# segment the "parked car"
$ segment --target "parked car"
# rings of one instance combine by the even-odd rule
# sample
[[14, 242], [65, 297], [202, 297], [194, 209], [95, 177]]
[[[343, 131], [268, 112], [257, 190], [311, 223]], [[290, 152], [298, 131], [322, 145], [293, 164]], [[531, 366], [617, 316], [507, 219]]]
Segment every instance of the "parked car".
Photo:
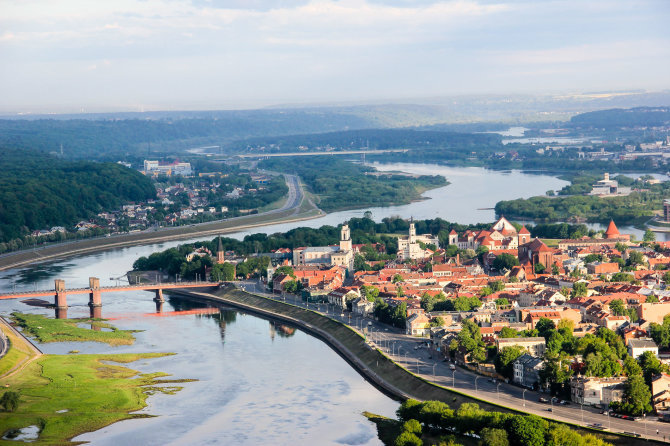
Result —
[[453, 371], [457, 369], [456, 368], [454, 364], [450, 364], [449, 368]]
[[543, 403], [547, 403], [550, 401], [545, 398], [541, 397], [538, 400], [538, 402]]

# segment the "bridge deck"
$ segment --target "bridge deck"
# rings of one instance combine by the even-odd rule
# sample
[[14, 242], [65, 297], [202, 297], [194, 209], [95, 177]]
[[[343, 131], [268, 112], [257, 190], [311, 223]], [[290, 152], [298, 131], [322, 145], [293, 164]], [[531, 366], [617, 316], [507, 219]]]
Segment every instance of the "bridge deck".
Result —
[[[173, 289], [209, 287], [219, 286], [217, 282], [179, 282], [177, 283], [161, 283], [117, 286], [109, 286], [101, 287], [96, 291], [105, 292], [138, 291], [149, 291]], [[51, 297], [56, 295], [56, 290], [38, 290], [32, 291], [0, 294], [0, 299], [11, 299], [37, 297]], [[90, 288], [76, 288], [63, 290], [67, 294], [89, 294], [94, 290]]]

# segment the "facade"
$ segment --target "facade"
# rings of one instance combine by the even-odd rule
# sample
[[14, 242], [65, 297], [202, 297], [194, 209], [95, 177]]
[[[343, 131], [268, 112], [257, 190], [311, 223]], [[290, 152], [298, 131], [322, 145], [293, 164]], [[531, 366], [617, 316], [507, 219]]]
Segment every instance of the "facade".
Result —
[[[608, 378], [588, 377], [579, 376], [571, 378], [570, 382], [571, 392], [571, 400], [578, 404], [598, 406], [602, 405], [605, 406], [614, 401], [620, 401], [622, 393], [622, 383], [627, 379], [624, 377], [612, 377]], [[603, 398], [604, 389], [608, 388], [605, 398]]]
[[525, 354], [516, 359], [513, 364], [513, 370], [514, 372], [513, 381], [518, 384], [528, 388], [536, 388], [540, 382], [540, 377], [539, 373], [545, 363], [541, 358], [535, 357], [528, 354]]
[[430, 333], [430, 319], [422, 313], [415, 313], [407, 319], [406, 324], [406, 334], [414, 336], [423, 336]]
[[143, 172], [147, 175], [157, 175], [161, 174], [169, 176], [174, 175], [189, 176], [193, 174], [191, 164], [187, 162], [177, 162], [169, 164], [162, 164], [156, 160], [144, 160], [144, 168]]
[[437, 247], [439, 246], [439, 240], [437, 236], [433, 236], [429, 234], [417, 235], [414, 223], [410, 222], [409, 233], [407, 237], [403, 236], [398, 237], [398, 247], [397, 256], [399, 260], [403, 261], [413, 259], [422, 259], [428, 257], [432, 252], [421, 247], [421, 244], [427, 245], [431, 244]]
[[652, 339], [648, 338], [640, 338], [638, 339], [633, 339], [629, 340], [628, 345], [628, 352], [630, 356], [636, 359], [645, 352], [648, 351], [652, 352], [654, 356], [658, 357], [658, 347]]
[[519, 232], [506, 218], [501, 217], [497, 222], [493, 224], [489, 230], [475, 231], [468, 230], [460, 236], [453, 230], [449, 234], [448, 239], [450, 245], [457, 245], [459, 249], [471, 249], [475, 250], [481, 246], [486, 246], [490, 251], [505, 249], [516, 249], [519, 245], [524, 244], [530, 241], [530, 232], [523, 226]]
[[501, 338], [496, 340], [496, 342], [498, 353], [503, 347], [520, 346], [526, 349], [531, 356], [540, 357], [544, 355], [546, 348], [546, 342], [544, 337], [521, 337], [519, 338]]
[[663, 319], [666, 315], [670, 314], [670, 302], [655, 302], [653, 303], [644, 303], [640, 304], [637, 308], [637, 313], [639, 318], [647, 322], [652, 323], [663, 324]]
[[619, 195], [627, 195], [631, 193], [631, 187], [619, 187], [617, 180], [610, 180], [609, 173], [605, 173], [603, 179], [596, 182], [593, 186], [590, 195], [604, 196]]
[[293, 262], [294, 266], [303, 265], [314, 265], [341, 266], [347, 269], [351, 273], [353, 273], [354, 253], [352, 248], [352, 244], [350, 230], [347, 224], [344, 224], [341, 230], [340, 244], [337, 246], [313, 247], [299, 248], [294, 249], [293, 254]]

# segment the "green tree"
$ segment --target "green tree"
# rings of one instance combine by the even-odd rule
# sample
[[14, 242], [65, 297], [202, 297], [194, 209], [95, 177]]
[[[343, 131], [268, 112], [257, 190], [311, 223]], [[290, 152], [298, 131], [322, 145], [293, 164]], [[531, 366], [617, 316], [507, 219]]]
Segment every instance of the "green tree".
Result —
[[584, 446], [584, 440], [581, 435], [564, 424], [552, 423], [547, 433], [546, 440], [546, 446]]
[[541, 263], [536, 263], [534, 267], [534, 272], [537, 274], [544, 274], [546, 267]]
[[659, 302], [659, 298], [655, 295], [653, 294], [651, 294], [646, 298], [645, 303], [654, 303]]
[[509, 379], [513, 379], [513, 365], [514, 361], [524, 354], [526, 351], [522, 346], [507, 346], [502, 348], [496, 357], [494, 363], [497, 372]]
[[518, 331], [510, 327], [504, 326], [501, 330], [499, 334], [500, 339], [501, 338], [513, 338], [518, 337], [519, 333]]
[[587, 295], [588, 290], [587, 286], [585, 282], [576, 282], [573, 284], [572, 293], [572, 297], [583, 297]]
[[639, 416], [645, 413], [651, 412], [652, 408], [650, 403], [651, 399], [651, 393], [649, 388], [644, 381], [643, 377], [639, 375], [634, 375], [628, 377], [624, 383], [624, 387], [621, 406], [620, 407], [623, 412], [635, 416]]
[[19, 393], [14, 391], [5, 391], [0, 399], [0, 404], [4, 409], [5, 411], [10, 412], [15, 412], [18, 407], [19, 403], [20, 397]]
[[646, 230], [643, 237], [643, 241], [646, 242], [652, 242], [656, 241], [656, 236], [654, 232], [649, 229], [646, 229]]
[[510, 270], [515, 266], [519, 266], [519, 262], [518, 258], [510, 254], [506, 253], [502, 253], [493, 260], [492, 267], [499, 271]]
[[668, 371], [668, 366], [664, 364], [650, 351], [646, 351], [636, 359], [643, 371], [643, 376], [646, 384], [651, 388], [651, 383], [654, 376]]
[[441, 327], [445, 325], [445, 322], [443, 318], [438, 316], [431, 319], [430, 324], [429, 322], [430, 327]]
[[420, 412], [424, 404], [412, 398], [409, 398], [400, 405], [396, 411], [396, 416], [402, 421], [407, 421], [411, 419], [420, 419]]
[[495, 300], [496, 305], [498, 308], [501, 307], [505, 307], [510, 305], [510, 304], [507, 298], [499, 298]]
[[544, 446], [545, 442], [545, 433], [548, 427], [548, 422], [537, 416], [533, 415], [524, 416], [518, 415], [510, 420], [508, 432], [512, 444], [527, 446]]
[[505, 288], [505, 284], [501, 280], [497, 280], [495, 281], [489, 282], [488, 286], [491, 288], [492, 292], [496, 292], [503, 291]]
[[420, 437], [422, 433], [422, 428], [420, 422], [415, 419], [411, 419], [403, 423], [402, 430], [416, 435]]
[[395, 284], [400, 283], [398, 282], [403, 282], [404, 280], [400, 274], [394, 274], [392, 278], [392, 283]]
[[550, 334], [554, 331], [556, 327], [553, 321], [547, 318], [542, 317], [537, 323], [535, 327], [538, 330], [539, 336], [543, 337], [548, 338]]
[[609, 307], [613, 314], [619, 316], [624, 314], [626, 309], [625, 309], [623, 301], [619, 299], [615, 299], [610, 302]]
[[422, 446], [423, 444], [422, 440], [414, 434], [409, 432], [403, 431], [396, 439], [394, 443], [395, 446]]
[[637, 251], [633, 251], [631, 250], [628, 254], [628, 258], [626, 262], [627, 266], [634, 266], [641, 265], [645, 263], [643, 254], [641, 252]]
[[483, 446], [509, 446], [509, 442], [507, 432], [503, 429], [488, 428], [484, 428], [480, 433], [481, 442]]
[[296, 277], [294, 269], [291, 266], [285, 265], [279, 267], [275, 270], [274, 275], [285, 274], [295, 279]]

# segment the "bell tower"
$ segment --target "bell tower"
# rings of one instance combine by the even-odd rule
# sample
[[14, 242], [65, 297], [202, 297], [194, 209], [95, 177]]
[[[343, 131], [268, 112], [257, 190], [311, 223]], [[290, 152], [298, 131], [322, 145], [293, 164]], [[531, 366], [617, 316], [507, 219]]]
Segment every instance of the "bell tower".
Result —
[[223, 248], [221, 237], [219, 234], [218, 241], [218, 245], [216, 259], [216, 263], [219, 264], [223, 264], [225, 260], [225, 252]]
[[352, 243], [351, 239], [350, 230], [346, 222], [342, 227], [341, 231], [340, 246], [340, 251], [352, 251]]

